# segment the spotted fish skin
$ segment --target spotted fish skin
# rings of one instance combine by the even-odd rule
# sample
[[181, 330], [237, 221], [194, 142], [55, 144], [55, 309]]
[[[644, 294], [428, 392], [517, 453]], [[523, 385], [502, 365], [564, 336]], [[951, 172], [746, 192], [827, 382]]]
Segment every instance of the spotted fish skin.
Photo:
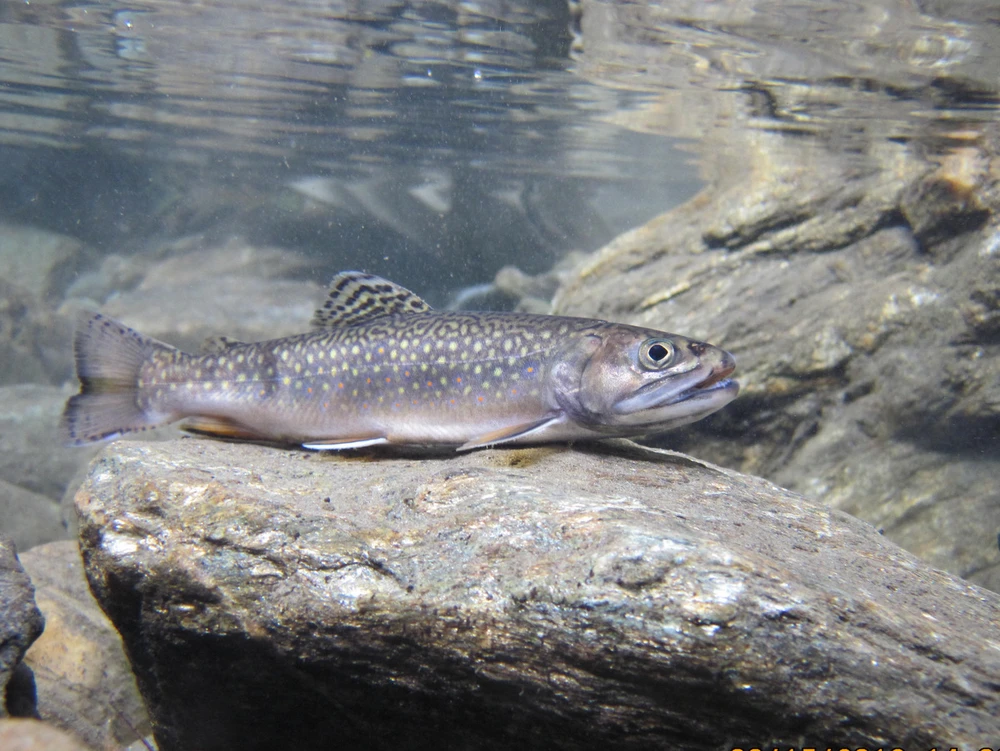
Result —
[[319, 449], [347, 448], [381, 443], [447, 445], [466, 449], [503, 442], [520, 443], [651, 433], [698, 419], [735, 398], [739, 386], [727, 377], [736, 366], [731, 355], [715, 347], [672, 334], [590, 319], [511, 313], [434, 312], [415, 294], [384, 279], [349, 271], [334, 278], [329, 299], [313, 320], [314, 332], [258, 343], [225, 342], [206, 354], [188, 354], [145, 336], [99, 314], [84, 317], [77, 329], [75, 351], [82, 391], [67, 403], [62, 426], [69, 443], [80, 444], [109, 439], [188, 418], [194, 431], [237, 438], [293, 443]]

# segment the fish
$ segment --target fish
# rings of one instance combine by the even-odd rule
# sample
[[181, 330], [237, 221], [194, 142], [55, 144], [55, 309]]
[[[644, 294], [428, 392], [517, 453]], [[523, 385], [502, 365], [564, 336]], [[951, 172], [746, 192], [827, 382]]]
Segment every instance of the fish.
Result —
[[61, 422], [62, 435], [70, 446], [105, 441], [185, 420], [184, 430], [221, 438], [296, 445], [315, 450], [340, 450], [385, 444], [447, 446], [463, 451], [494, 445], [559, 442], [652, 434], [699, 420], [733, 400], [738, 395], [734, 357], [723, 349], [675, 334], [603, 320], [511, 312], [436, 311], [411, 290], [369, 273], [350, 271], [337, 274], [309, 332], [252, 344], [219, 338], [194, 355], [144, 335], [100, 313], [82, 313], [74, 335], [74, 356], [81, 392], [67, 400]]

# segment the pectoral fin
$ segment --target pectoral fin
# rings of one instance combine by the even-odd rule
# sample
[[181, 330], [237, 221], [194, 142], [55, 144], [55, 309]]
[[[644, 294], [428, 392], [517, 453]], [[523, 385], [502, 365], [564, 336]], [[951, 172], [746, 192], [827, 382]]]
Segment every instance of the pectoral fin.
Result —
[[537, 421], [517, 424], [509, 426], [473, 437], [468, 441], [457, 448], [457, 451], [465, 451], [477, 448], [529, 438], [540, 434], [549, 428], [564, 422], [564, 415], [560, 413], [550, 414]]

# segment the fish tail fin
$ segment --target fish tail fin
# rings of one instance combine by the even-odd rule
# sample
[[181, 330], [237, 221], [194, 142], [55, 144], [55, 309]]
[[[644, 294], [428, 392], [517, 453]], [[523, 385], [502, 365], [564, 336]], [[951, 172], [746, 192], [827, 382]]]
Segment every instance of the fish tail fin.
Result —
[[158, 350], [171, 350], [170, 346], [145, 336], [103, 315], [86, 313], [79, 317], [74, 339], [75, 368], [81, 385], [81, 392], [69, 399], [62, 415], [61, 432], [68, 445], [84, 445], [154, 428], [172, 421], [172, 416], [148, 413], [139, 403], [139, 377], [142, 368]]

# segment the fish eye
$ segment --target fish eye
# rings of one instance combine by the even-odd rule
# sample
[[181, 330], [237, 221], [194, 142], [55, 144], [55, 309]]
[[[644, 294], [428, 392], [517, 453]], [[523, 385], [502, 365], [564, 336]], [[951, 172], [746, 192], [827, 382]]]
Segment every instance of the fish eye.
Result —
[[660, 369], [665, 367], [673, 361], [676, 351], [672, 343], [666, 340], [653, 339], [646, 342], [642, 345], [641, 352], [641, 359], [644, 366], [654, 369]]

